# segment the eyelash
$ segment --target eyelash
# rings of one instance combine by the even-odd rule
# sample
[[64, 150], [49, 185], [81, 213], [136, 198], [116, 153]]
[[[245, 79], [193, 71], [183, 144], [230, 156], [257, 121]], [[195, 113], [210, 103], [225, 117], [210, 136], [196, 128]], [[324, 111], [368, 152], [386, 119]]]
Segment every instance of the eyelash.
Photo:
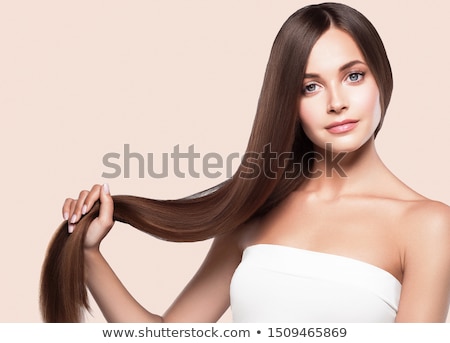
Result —
[[[352, 72], [348, 74], [347, 75], [345, 79], [350, 81], [350, 83], [357, 83], [361, 82], [365, 75], [365, 72]], [[318, 86], [318, 84], [314, 82], [306, 84], [303, 88], [302, 91], [303, 94], [312, 94], [315, 90], [308, 91], [307, 88], [310, 86]], [[358, 76], [358, 80], [352, 81], [348, 79], [353, 76], [356, 75]]]

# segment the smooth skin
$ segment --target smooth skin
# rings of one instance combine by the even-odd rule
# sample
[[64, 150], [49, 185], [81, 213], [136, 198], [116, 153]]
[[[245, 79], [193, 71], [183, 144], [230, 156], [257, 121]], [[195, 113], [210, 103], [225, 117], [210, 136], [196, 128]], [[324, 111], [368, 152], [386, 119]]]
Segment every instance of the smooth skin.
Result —
[[[215, 238], [208, 254], [198, 272], [167, 311], [161, 316], [148, 312], [129, 294], [101, 254], [100, 243], [112, 227], [113, 202], [107, 185], [96, 185], [89, 191], [82, 191], [77, 199], [66, 199], [63, 208], [63, 218], [70, 219], [69, 232], [73, 231], [79, 218], [90, 210], [99, 198], [101, 203], [99, 217], [93, 221], [88, 231], [85, 243], [87, 285], [107, 320], [111, 322], [216, 322], [230, 305], [229, 287], [232, 276], [241, 259], [243, 250], [248, 246], [261, 243], [283, 245], [349, 257], [369, 263], [389, 272], [403, 284], [396, 322], [444, 322], [447, 316], [450, 300], [450, 208], [445, 204], [427, 199], [406, 186], [391, 173], [382, 162], [375, 149], [374, 132], [381, 118], [378, 86], [357, 45], [346, 32], [332, 28], [323, 34], [313, 48], [308, 61], [302, 94], [299, 98], [298, 111], [304, 130], [315, 146], [315, 151], [321, 154], [347, 153], [339, 164], [347, 176], [343, 177], [322, 160], [315, 163], [314, 178], [309, 179], [268, 214], [247, 224], [240, 230]], [[355, 123], [351, 129], [337, 133], [328, 127], [345, 120]], [[326, 143], [331, 143], [332, 150], [325, 151]]]

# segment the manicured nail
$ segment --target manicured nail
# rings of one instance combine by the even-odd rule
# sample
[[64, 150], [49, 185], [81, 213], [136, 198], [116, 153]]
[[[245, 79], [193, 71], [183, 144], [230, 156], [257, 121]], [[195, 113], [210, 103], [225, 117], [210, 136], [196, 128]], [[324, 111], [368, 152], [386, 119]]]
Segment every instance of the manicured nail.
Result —
[[110, 193], [109, 186], [106, 182], [104, 185], [103, 183], [103, 190], [105, 194], [109, 194]]
[[82, 210], [82, 214], [85, 215], [87, 211], [87, 205], [85, 205], [87, 204], [83, 205]]
[[74, 225], [73, 224], [69, 224], [68, 227], [68, 233], [73, 233], [74, 227]]
[[72, 224], [76, 222], [77, 218], [76, 214], [74, 214], [71, 219], [71, 222]]
[[64, 212], [63, 216], [64, 220], [68, 220], [69, 215], [68, 212]]

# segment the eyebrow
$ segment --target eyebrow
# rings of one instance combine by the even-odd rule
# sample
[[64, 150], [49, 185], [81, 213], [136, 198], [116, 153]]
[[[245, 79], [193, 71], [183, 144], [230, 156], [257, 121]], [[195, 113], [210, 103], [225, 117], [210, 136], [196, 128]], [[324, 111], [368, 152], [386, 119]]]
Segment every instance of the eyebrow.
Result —
[[[365, 66], [365, 63], [359, 60], [353, 60], [343, 65], [339, 68], [339, 72], [341, 72], [357, 64], [364, 64]], [[318, 78], [319, 76], [319, 74], [311, 73], [305, 73], [304, 78]]]

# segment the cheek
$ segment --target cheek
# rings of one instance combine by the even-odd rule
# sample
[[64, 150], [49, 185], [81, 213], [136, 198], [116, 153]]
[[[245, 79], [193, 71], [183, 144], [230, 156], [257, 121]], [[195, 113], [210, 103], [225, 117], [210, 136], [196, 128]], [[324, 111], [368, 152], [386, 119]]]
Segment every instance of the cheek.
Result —
[[362, 87], [360, 92], [354, 93], [354, 96], [352, 100], [353, 105], [358, 108], [359, 112], [369, 119], [373, 120], [375, 126], [377, 126], [381, 118], [381, 108], [379, 91], [377, 86], [374, 82], [374, 84], [369, 84], [364, 90]]
[[299, 102], [298, 108], [299, 114], [300, 123], [306, 136], [315, 144], [320, 146], [323, 139], [319, 134], [322, 130], [323, 124], [320, 120], [321, 116], [317, 114], [321, 112], [322, 105], [318, 103], [317, 99], [311, 98], [306, 98]]
[[303, 99], [299, 101], [299, 107], [298, 105], [299, 115], [300, 121], [305, 131], [315, 126], [317, 121], [318, 106], [314, 103], [313, 99]]

